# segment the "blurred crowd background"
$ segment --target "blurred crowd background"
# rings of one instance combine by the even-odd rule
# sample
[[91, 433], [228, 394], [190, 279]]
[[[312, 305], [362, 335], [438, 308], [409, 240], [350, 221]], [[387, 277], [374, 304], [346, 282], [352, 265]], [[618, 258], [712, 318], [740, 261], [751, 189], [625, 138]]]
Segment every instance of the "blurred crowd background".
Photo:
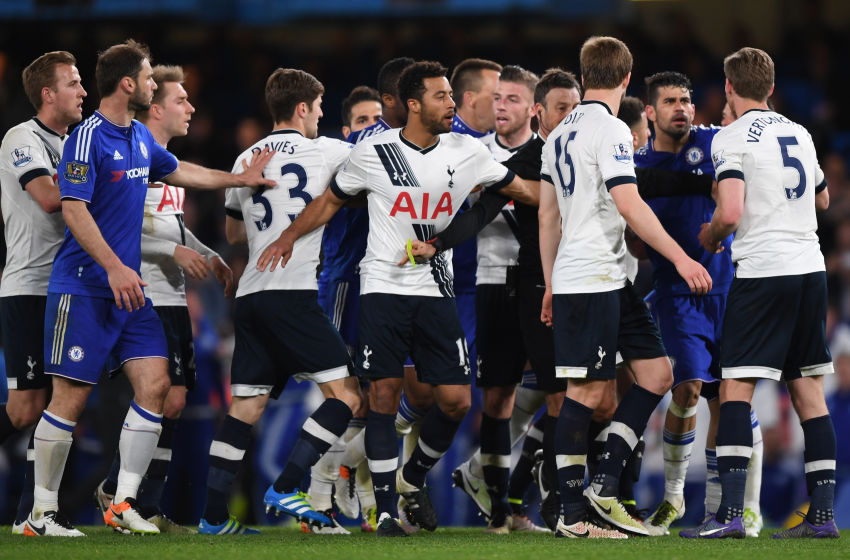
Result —
[[[806, 126], [813, 136], [829, 186], [832, 206], [819, 217], [819, 234], [829, 276], [830, 309], [828, 327], [838, 373], [825, 383], [838, 439], [838, 475], [837, 518], [841, 526], [850, 528], [850, 449], [845, 436], [850, 427], [850, 105], [846, 102], [850, 81], [844, 58], [850, 50], [850, 4], [842, 0], [659, 0], [0, 0], [0, 130], [4, 131], [35, 114], [21, 89], [21, 69], [43, 52], [65, 48], [75, 54], [87, 95], [84, 117], [98, 106], [93, 72], [98, 51], [131, 37], [150, 45], [155, 63], [182, 64], [188, 74], [185, 86], [196, 109], [187, 137], [173, 139], [168, 148], [180, 158], [229, 171], [237, 155], [272, 128], [262, 91], [268, 75], [277, 67], [296, 67], [311, 72], [326, 85], [320, 134], [341, 137], [340, 103], [355, 85], [375, 86], [378, 69], [392, 57], [438, 60], [450, 68], [467, 57], [489, 58], [503, 64], [518, 64], [540, 74], [553, 65], [578, 73], [578, 51], [585, 38], [598, 33], [617, 36], [630, 45], [635, 61], [629, 94], [646, 99], [642, 78], [664, 69], [685, 72], [693, 82], [697, 124], [720, 123], [724, 100], [722, 58], [743, 45], [766, 49], [776, 61], [776, 87], [772, 100], [778, 111]], [[189, 305], [193, 320], [199, 380], [177, 430], [172, 471], [165, 491], [171, 502], [170, 516], [181, 523], [197, 523], [203, 506], [209, 443], [227, 407], [229, 360], [233, 347], [230, 305], [214, 281], [190, 282]], [[62, 491], [63, 510], [79, 524], [97, 522], [91, 493], [109, 468], [130, 394], [127, 382], [120, 377], [100, 383], [80, 424]], [[754, 405], [761, 422], [766, 447], [761, 507], [768, 523], [779, 523], [805, 500], [801, 433], [787, 393], [777, 384], [760, 384]], [[261, 494], [283, 465], [303, 420], [321, 400], [312, 387], [292, 383], [260, 422], [231, 510], [247, 522], [272, 523], [261, 510]], [[428, 478], [442, 525], [481, 523], [464, 493], [451, 488], [450, 472], [477, 446], [478, 408], [473, 408], [451, 450]], [[223, 193], [190, 193], [185, 202], [185, 224], [205, 243], [219, 252], [239, 276], [247, 260], [244, 248], [229, 248], [224, 237]], [[0, 524], [10, 524], [22, 477], [26, 436], [0, 446]], [[647, 450], [638, 497], [639, 507], [654, 508], [664, 489], [661, 444], [662, 415], [656, 413], [647, 432]], [[694, 451], [686, 491], [688, 522], [700, 521], [704, 488], [704, 459], [698, 444]], [[5, 401], [5, 376], [0, 375], [0, 402]], [[696, 441], [703, 439], [706, 426], [701, 422]]]

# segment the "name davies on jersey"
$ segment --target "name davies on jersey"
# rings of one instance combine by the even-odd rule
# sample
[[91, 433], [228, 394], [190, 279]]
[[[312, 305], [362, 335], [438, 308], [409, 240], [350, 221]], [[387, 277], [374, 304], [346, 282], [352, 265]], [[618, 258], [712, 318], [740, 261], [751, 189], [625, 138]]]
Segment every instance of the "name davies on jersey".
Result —
[[403, 191], [398, 194], [394, 204], [390, 212], [390, 217], [396, 217], [396, 214], [406, 213], [414, 220], [420, 220], [425, 219], [436, 220], [440, 213], [446, 213], [450, 218], [454, 215], [451, 196], [449, 192], [443, 192], [433, 209], [430, 208], [431, 193], [426, 192], [422, 193], [421, 205], [417, 207], [414, 203], [410, 193]]

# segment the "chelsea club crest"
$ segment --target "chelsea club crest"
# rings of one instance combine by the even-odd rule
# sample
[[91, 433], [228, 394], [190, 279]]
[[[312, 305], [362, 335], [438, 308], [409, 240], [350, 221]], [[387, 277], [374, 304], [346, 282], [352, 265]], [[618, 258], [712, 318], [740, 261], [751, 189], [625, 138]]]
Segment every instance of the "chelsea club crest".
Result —
[[144, 142], [140, 141], [139, 144], [140, 151], [142, 155], [145, 159], [148, 159], [148, 151], [147, 147]]
[[704, 157], [704, 153], [702, 149], [698, 147], [694, 146], [687, 151], [685, 155], [687, 162], [692, 165], [698, 165], [703, 161]]

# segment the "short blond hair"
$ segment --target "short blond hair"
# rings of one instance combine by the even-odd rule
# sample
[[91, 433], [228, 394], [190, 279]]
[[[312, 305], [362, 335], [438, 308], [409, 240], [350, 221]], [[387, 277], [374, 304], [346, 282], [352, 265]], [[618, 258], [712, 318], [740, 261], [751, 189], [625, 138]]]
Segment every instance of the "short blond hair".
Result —
[[744, 98], [761, 102], [766, 101], [774, 85], [775, 75], [774, 63], [770, 56], [763, 50], [751, 47], [745, 47], [724, 58], [724, 71], [725, 75], [738, 95]]
[[604, 36], [594, 36], [585, 41], [580, 52], [580, 68], [585, 90], [590, 89], [614, 89], [622, 83], [631, 71], [633, 63], [633, 58], [626, 44], [617, 38]]
[[36, 110], [40, 110], [43, 102], [41, 94], [44, 87], [57, 90], [56, 66], [63, 64], [72, 66], [76, 65], [76, 59], [72, 54], [66, 51], [52, 51], [42, 55], [29, 64], [22, 72], [22, 79], [25, 92], [30, 102]]

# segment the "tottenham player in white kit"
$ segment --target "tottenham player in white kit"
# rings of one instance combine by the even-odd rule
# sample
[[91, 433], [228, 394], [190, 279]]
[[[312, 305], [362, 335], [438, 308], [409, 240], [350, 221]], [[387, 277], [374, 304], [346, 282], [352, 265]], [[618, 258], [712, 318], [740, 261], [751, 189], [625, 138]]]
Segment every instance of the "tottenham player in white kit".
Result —
[[[555, 446], [563, 514], [555, 532], [561, 536], [624, 538], [626, 534], [597, 527], [587, 517], [585, 497], [599, 516], [621, 530], [646, 535], [646, 529], [629, 515], [617, 497], [620, 475], [624, 464], [641, 435], [652, 411], [672, 384], [672, 371], [657, 329], [644, 304], [626, 278], [624, 229], [627, 223], [639, 236], [670, 260], [696, 293], [705, 293], [712, 284], [707, 272], [673, 241], [638, 194], [632, 156], [632, 136], [627, 125], [615, 117], [631, 75], [632, 56], [625, 44], [612, 37], [591, 37], [582, 47], [580, 59], [585, 96], [583, 102], [549, 135], [543, 150], [539, 210], [541, 255], [546, 286], [541, 319], [554, 327], [556, 376], [568, 379], [567, 393], [558, 420]], [[634, 373], [637, 382], [625, 396], [613, 417], [603, 459], [589, 488], [583, 494], [590, 417], [603, 398], [608, 380], [615, 378], [615, 355], [619, 351]]]
[[[153, 457], [139, 489], [138, 499], [140, 514], [164, 532], [193, 532], [174, 523], [161, 512], [159, 504], [169, 469], [175, 425], [186, 403], [186, 391], [194, 386], [195, 364], [192, 326], [186, 300], [185, 272], [194, 279], [204, 278], [210, 269], [224, 286], [225, 296], [229, 296], [232, 283], [232, 271], [219, 255], [199, 241], [185, 225], [183, 219], [185, 188], [152, 181], [148, 186], [141, 244], [142, 254], [141, 277], [147, 284], [145, 291], [163, 324], [168, 344], [169, 375], [171, 382], [164, 405], [162, 431]], [[182, 67], [158, 65], [153, 67], [153, 78], [157, 85], [150, 108], [137, 113], [137, 119], [149, 128], [157, 143], [165, 148], [173, 137], [186, 135], [194, 109], [183, 86], [184, 76]], [[117, 452], [109, 475], [96, 489], [96, 500], [103, 513], [107, 510], [116, 490], [120, 459]]]
[[[23, 70], [23, 83], [27, 96], [37, 112], [36, 116], [10, 129], [4, 137], [0, 149], [0, 190], [2, 194], [2, 212], [7, 252], [0, 292], [0, 309], [9, 395], [8, 402], [0, 407], [0, 443], [17, 431], [26, 429], [38, 420], [47, 403], [51, 378], [44, 375], [43, 348], [44, 317], [47, 287], [54, 255], [63, 239], [64, 230], [59, 193], [55, 178], [69, 126], [82, 120], [82, 101], [86, 96], [73, 54], [65, 51], [53, 51], [40, 56]], [[19, 509], [13, 524], [13, 533], [22, 533], [32, 502], [33, 481], [31, 452], [28, 452], [27, 468]], [[28, 449], [33, 449], [31, 437]]]
[[824, 259], [818, 242], [816, 211], [828, 208], [829, 196], [812, 139], [806, 129], [770, 109], [767, 101], [774, 87], [774, 64], [767, 52], [746, 46], [724, 59], [725, 87], [729, 109], [739, 118], [714, 136], [711, 149], [718, 185], [717, 207], [709, 224], [704, 224], [699, 236], [704, 249], [717, 252], [721, 239], [736, 231], [731, 249], [736, 271], [729, 293], [722, 334], [721, 357], [720, 413], [716, 447], [722, 494], [718, 512], [695, 529], [679, 533], [692, 538], [744, 538], [742, 520], [747, 472], [753, 444], [749, 413], [755, 385], [759, 379], [784, 380], [803, 429], [805, 473], [810, 502], [808, 512], [797, 526], [774, 534], [773, 538], [839, 538], [833, 515], [836, 457], [836, 438], [823, 393], [823, 375], [834, 373], [826, 341], [827, 292]]
[[361, 401], [357, 379], [349, 374], [351, 362], [344, 342], [318, 304], [316, 276], [322, 233], [319, 229], [299, 242], [295, 258], [287, 269], [265, 272], [260, 257], [265, 247], [277, 238], [313, 199], [325, 191], [332, 177], [347, 159], [352, 145], [317, 135], [324, 87], [314, 76], [300, 70], [279, 68], [268, 78], [265, 97], [275, 124], [272, 132], [245, 152], [245, 156], [268, 147], [277, 151], [264, 170], [265, 177], [278, 182], [276, 188], [249, 191], [227, 190], [226, 204], [226, 232], [229, 243], [248, 242], [249, 261], [239, 283], [234, 306], [235, 345], [231, 376], [232, 406], [211, 445], [206, 508], [198, 530], [204, 534], [236, 534], [255, 533], [228, 515], [229, 491], [251, 437], [251, 428], [259, 419], [270, 397], [278, 397], [289, 377], [316, 382], [326, 399], [304, 424], [300, 436], [281, 475], [267, 491], [264, 500], [266, 506], [302, 519], [331, 525], [330, 519], [312, 509], [302, 488], [307, 471], [344, 431]]
[[[503, 188], [508, 193], [533, 203], [537, 195], [493, 158], [481, 143], [464, 135], [448, 134], [455, 111], [445, 67], [435, 62], [419, 62], [405, 69], [398, 82], [399, 95], [410, 109], [406, 127], [391, 130], [359, 143], [327, 192], [307, 208], [258, 261], [262, 268], [299, 257], [295, 241], [325, 223], [347, 199], [365, 190], [368, 194], [370, 226], [366, 255], [361, 263], [360, 341], [356, 359], [357, 371], [370, 379], [370, 409], [366, 430], [366, 447], [379, 515], [378, 536], [406, 536], [396, 518], [396, 488], [401, 493], [416, 524], [431, 531], [437, 526], [436, 515], [423, 488], [427, 472], [447, 450], [470, 404], [469, 367], [464, 339], [453, 297], [450, 255], [441, 254], [425, 263], [396, 266], [411, 239], [425, 240], [444, 229], [470, 191], [479, 184], [487, 188]], [[413, 359], [420, 381], [434, 386], [436, 405], [425, 415], [418, 443], [407, 463], [397, 476], [398, 448], [394, 424], [400, 396], [404, 361], [409, 354]]]

